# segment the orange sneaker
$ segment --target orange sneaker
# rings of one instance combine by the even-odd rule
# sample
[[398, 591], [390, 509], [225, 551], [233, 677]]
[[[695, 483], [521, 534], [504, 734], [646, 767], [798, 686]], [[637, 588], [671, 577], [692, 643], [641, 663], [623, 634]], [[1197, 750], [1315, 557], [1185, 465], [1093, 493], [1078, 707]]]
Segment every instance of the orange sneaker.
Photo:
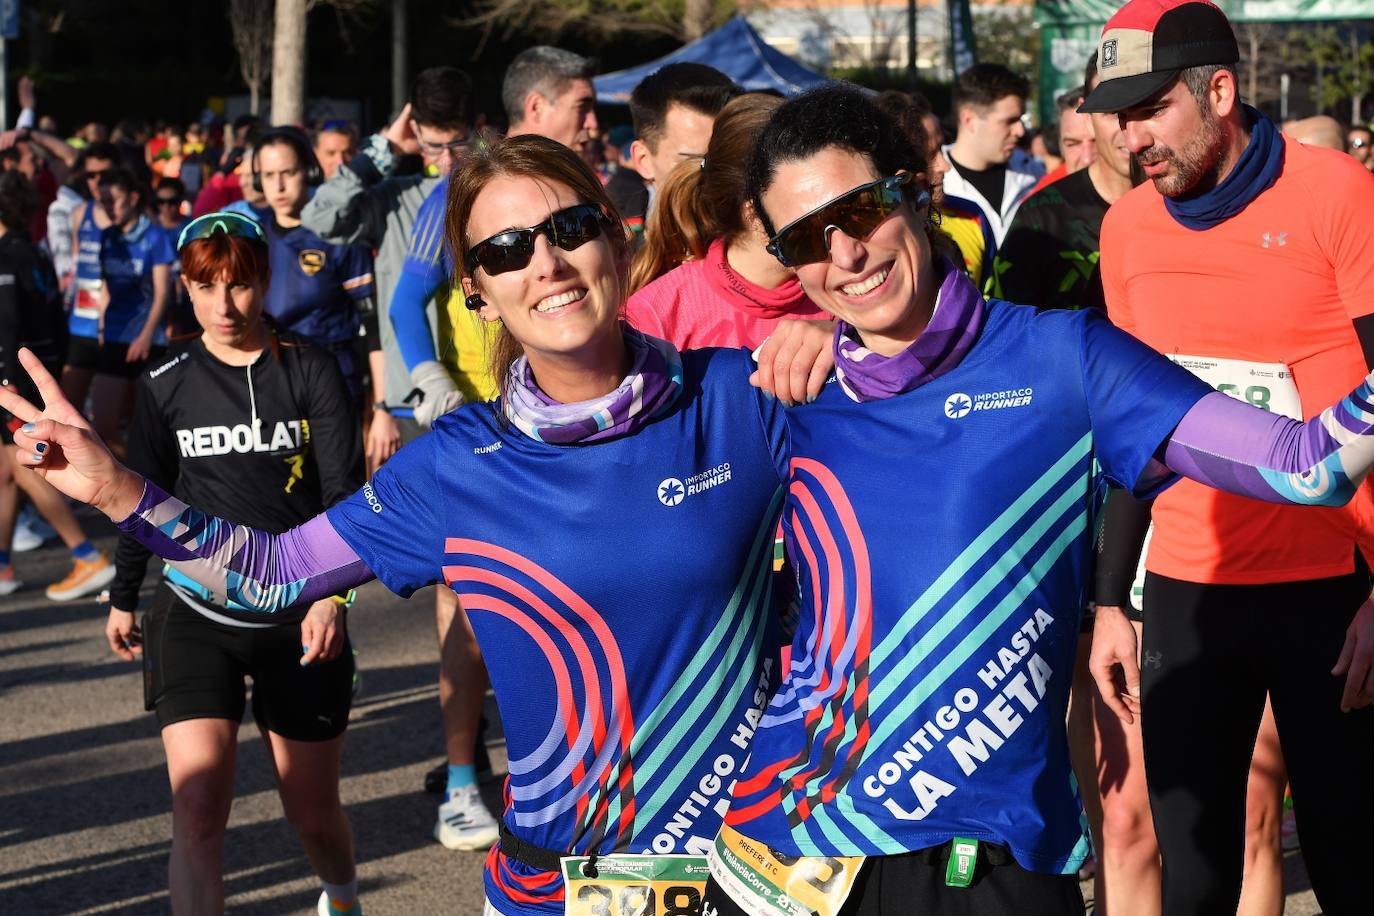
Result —
[[64, 579], [49, 586], [46, 590], [47, 597], [52, 600], [63, 601], [98, 592], [112, 581], [116, 573], [116, 568], [103, 553], [98, 552], [89, 559], [75, 558], [73, 569]]
[[23, 584], [16, 576], [12, 565], [7, 565], [0, 569], [0, 596], [9, 595], [21, 588]]

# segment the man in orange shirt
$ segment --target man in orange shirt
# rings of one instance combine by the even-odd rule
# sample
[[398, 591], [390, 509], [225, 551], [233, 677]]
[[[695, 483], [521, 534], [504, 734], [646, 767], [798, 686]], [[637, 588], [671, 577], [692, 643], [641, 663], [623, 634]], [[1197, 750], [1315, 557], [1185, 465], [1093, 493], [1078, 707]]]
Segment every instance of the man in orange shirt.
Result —
[[[1128, 722], [1141, 706], [1146, 775], [1163, 862], [1163, 911], [1170, 914], [1235, 912], [1243, 867], [1246, 777], [1267, 695], [1271, 700], [1292, 787], [1306, 864], [1318, 899], [1328, 914], [1368, 912], [1364, 863], [1374, 857], [1374, 720], [1371, 658], [1374, 654], [1374, 614], [1368, 569], [1356, 554], [1362, 519], [1368, 519], [1368, 490], [1351, 510], [1273, 508], [1185, 481], [1155, 500], [1144, 596], [1143, 679], [1135, 661], [1135, 633], [1120, 608], [1099, 606], [1091, 666], [1106, 700]], [[1223, 12], [1205, 0], [1131, 0], [1106, 25], [1099, 48], [1100, 82], [1081, 110], [1118, 113], [1126, 144], [1151, 180], [1114, 204], [1103, 223], [1101, 268], [1107, 304], [1113, 321], [1231, 395], [1291, 416], [1310, 418], [1364, 375], [1374, 357], [1374, 180], [1349, 157], [1284, 139], [1271, 121], [1239, 101], [1235, 71], [1238, 46]], [[1125, 671], [1126, 691], [1120, 694], [1112, 678], [1118, 663]]]

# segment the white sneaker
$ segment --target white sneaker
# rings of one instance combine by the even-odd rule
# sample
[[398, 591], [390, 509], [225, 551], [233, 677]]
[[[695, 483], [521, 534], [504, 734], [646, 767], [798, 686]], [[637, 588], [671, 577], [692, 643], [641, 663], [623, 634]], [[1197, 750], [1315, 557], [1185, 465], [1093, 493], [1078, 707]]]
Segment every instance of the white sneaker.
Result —
[[28, 552], [37, 549], [43, 545], [44, 540], [22, 517], [16, 523], [12, 540], [11, 550], [16, 553]]
[[14, 533], [11, 550], [15, 552], [25, 552], [37, 549], [48, 541], [57, 537], [57, 533], [33, 508], [31, 504], [26, 504], [19, 514]]
[[[322, 890], [317, 905], [317, 916], [339, 916], [339, 911], [331, 909], [327, 892]], [[355, 901], [354, 908], [349, 911], [350, 914], [361, 914], [362, 911]]]
[[448, 849], [471, 851], [489, 849], [497, 840], [499, 835], [497, 823], [483, 803], [476, 784], [453, 791], [444, 803], [439, 806], [437, 820], [433, 832], [435, 839]]
[[23, 582], [17, 578], [12, 566], [8, 565], [0, 568], [0, 596], [5, 596], [13, 593], [23, 586]]

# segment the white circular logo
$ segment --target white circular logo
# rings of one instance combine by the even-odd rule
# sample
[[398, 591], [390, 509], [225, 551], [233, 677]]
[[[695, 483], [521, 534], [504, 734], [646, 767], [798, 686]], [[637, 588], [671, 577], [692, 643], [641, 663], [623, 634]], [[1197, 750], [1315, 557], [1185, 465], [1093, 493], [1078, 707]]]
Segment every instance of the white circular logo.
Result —
[[954, 419], [960, 419], [967, 415], [972, 409], [972, 402], [968, 395], [960, 392], [956, 392], [947, 398], [944, 405], [944, 413], [947, 418]]
[[659, 484], [657, 491], [657, 497], [662, 504], [668, 507], [674, 507], [678, 505], [684, 500], [686, 492], [682, 481], [676, 478], [667, 478]]

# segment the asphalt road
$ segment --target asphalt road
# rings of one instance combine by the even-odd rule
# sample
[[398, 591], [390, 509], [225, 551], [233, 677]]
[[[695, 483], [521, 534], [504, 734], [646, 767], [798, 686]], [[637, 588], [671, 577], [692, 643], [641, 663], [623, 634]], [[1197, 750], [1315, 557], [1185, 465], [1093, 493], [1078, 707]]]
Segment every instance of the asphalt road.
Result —
[[[16, 567], [30, 587], [0, 600], [0, 911], [6, 914], [167, 913], [165, 872], [171, 827], [170, 797], [155, 719], [143, 710], [140, 668], [113, 657], [103, 642], [104, 611], [90, 599], [59, 604], [45, 599], [41, 588], [65, 574], [66, 555], [57, 547], [17, 556]], [[375, 582], [363, 589], [349, 620], [363, 675], [363, 692], [354, 707], [344, 756], [342, 794], [356, 837], [362, 900], [368, 914], [480, 914], [482, 854], [448, 852], [431, 839], [436, 799], [420, 792], [423, 773], [443, 755], [435, 680], [437, 653], [429, 594], [402, 602]], [[269, 763], [255, 728], [241, 729], [235, 801], [228, 829], [225, 857], [227, 906], [235, 913], [313, 913], [319, 887], [280, 809]], [[1289, 856], [1287, 914], [1318, 913], [1298, 856]], [[495, 768], [505, 768], [499, 721], [488, 697], [489, 742]], [[108, 525], [86, 519], [102, 547], [113, 547]], [[497, 810], [499, 785], [483, 786], [487, 803]]]

